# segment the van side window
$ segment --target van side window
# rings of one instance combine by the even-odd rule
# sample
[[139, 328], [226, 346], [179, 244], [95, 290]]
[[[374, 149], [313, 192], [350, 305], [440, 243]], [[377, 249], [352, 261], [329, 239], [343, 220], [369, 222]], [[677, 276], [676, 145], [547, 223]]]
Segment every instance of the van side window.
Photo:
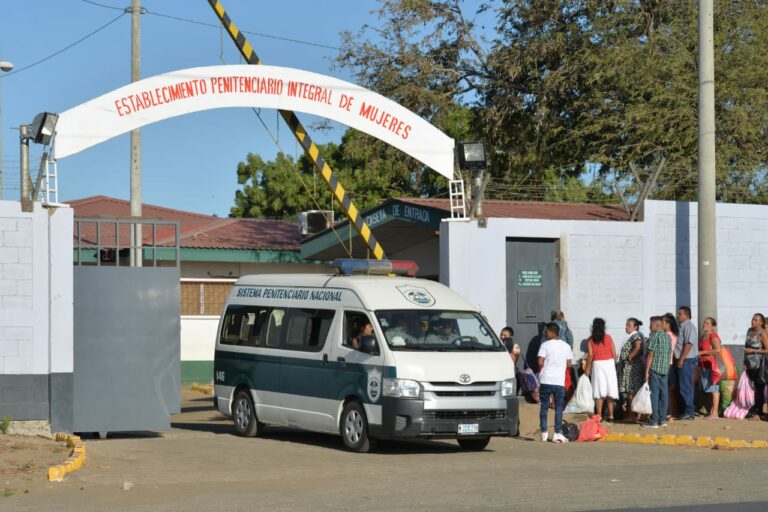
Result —
[[266, 347], [278, 347], [281, 345], [281, 341], [283, 328], [283, 322], [285, 315], [285, 310], [281, 309], [272, 309], [269, 316], [266, 333]]
[[277, 348], [285, 350], [307, 351], [318, 352], [323, 348], [329, 333], [335, 313], [333, 310], [324, 310], [289, 308], [275, 308], [264, 312], [264, 319], [262, 323], [265, 327], [263, 345], [270, 348]]
[[320, 351], [325, 344], [335, 315], [335, 312], [331, 310], [316, 310], [311, 318], [311, 324], [308, 342], [307, 349], [311, 351]]
[[220, 336], [220, 343], [227, 345], [254, 346], [259, 346], [260, 342], [260, 333], [267, 312], [267, 308], [254, 306], [231, 306], [227, 309], [222, 326], [222, 330]]
[[294, 310], [289, 313], [287, 321], [285, 344], [287, 349], [300, 349], [307, 345], [310, 322], [310, 317], [301, 311]]
[[374, 336], [371, 321], [367, 315], [361, 312], [345, 311], [344, 330], [342, 340], [342, 344], [347, 347], [355, 349], [359, 349], [361, 336]]

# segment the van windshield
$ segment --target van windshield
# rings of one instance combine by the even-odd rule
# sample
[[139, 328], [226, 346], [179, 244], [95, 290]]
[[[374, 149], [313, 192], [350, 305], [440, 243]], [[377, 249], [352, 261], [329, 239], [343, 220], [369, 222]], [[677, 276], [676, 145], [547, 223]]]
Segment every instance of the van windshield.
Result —
[[428, 312], [412, 310], [388, 310], [375, 313], [387, 343], [393, 350], [462, 351], [501, 351], [505, 350], [482, 316], [474, 312], [462, 311], [446, 311], [432, 310]]

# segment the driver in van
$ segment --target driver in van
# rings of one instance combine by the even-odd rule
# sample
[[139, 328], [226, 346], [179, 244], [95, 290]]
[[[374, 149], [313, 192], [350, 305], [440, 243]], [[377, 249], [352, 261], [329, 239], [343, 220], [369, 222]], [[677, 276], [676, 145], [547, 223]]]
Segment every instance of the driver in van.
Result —
[[454, 334], [453, 323], [449, 320], [444, 319], [438, 324], [439, 332], [436, 334], [431, 334], [426, 338], [426, 343], [433, 344], [448, 344], [453, 342], [458, 337]]

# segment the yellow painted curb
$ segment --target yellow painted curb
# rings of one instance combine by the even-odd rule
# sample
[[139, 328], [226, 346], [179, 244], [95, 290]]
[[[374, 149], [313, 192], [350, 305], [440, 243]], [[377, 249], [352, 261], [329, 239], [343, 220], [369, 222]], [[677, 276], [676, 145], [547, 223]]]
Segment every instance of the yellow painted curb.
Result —
[[600, 440], [607, 442], [620, 442], [634, 444], [654, 444], [670, 446], [694, 446], [702, 448], [734, 449], [745, 448], [768, 448], [768, 442], [760, 440], [750, 442], [745, 440], [731, 440], [725, 437], [716, 437], [715, 439], [705, 436], [695, 438], [689, 435], [676, 435], [666, 434], [659, 436], [652, 434], [642, 436], [636, 433], [628, 433], [610, 432]]
[[673, 446], [677, 444], [677, 441], [676, 436], [672, 435], [662, 435], [659, 439], [659, 444]]
[[213, 389], [212, 385], [204, 385], [194, 384], [189, 388], [193, 391], [196, 391], [207, 394], [213, 394]]
[[85, 461], [86, 457], [86, 448], [85, 444], [78, 436], [69, 434], [60, 433], [56, 433], [55, 438], [57, 442], [65, 441], [68, 447], [73, 448], [70, 456], [65, 460], [63, 464], [49, 467], [48, 472], [48, 479], [51, 481], [61, 481], [68, 474], [80, 468]]

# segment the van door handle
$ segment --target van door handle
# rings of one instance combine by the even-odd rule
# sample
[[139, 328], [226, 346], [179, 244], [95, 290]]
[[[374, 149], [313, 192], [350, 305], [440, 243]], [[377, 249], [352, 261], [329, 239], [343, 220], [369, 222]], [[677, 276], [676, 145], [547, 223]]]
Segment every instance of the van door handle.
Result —
[[341, 362], [343, 366], [346, 366], [346, 359], [344, 357], [340, 356], [338, 356], [336, 360], [338, 361], [336, 362]]
[[323, 365], [327, 365], [328, 361], [328, 356], [327, 354], [323, 354], [322, 357], [322, 363]]

